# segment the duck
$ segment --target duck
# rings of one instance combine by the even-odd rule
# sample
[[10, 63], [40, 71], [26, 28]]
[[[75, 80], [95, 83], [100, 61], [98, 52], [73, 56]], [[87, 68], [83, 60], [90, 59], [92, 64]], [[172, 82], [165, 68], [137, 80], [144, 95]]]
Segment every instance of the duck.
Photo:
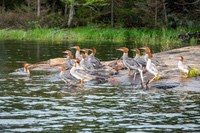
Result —
[[148, 58], [146, 66], [146, 70], [153, 75], [155, 76], [151, 79], [147, 81], [146, 86], [156, 79], [157, 78], [159, 78], [160, 77], [159, 72], [154, 63], [152, 63], [153, 54], [150, 52], [148, 54]]
[[89, 56], [88, 60], [89, 64], [93, 65], [94, 68], [97, 69], [101, 68], [105, 65], [102, 65], [102, 64], [98, 58], [96, 56], [95, 58], [96, 50], [95, 48], [90, 48], [92, 49], [88, 49], [93, 52], [89, 55]]
[[27, 63], [24, 63], [23, 68], [16, 69], [15, 71], [9, 74], [9, 75], [13, 75], [26, 76], [30, 76], [30, 69], [31, 65]]
[[128, 69], [129, 72], [128, 73], [129, 77], [130, 75], [130, 71], [133, 70], [134, 72], [134, 77], [133, 81], [135, 82], [135, 80], [137, 72], [141, 73], [140, 74], [140, 77], [142, 82], [141, 83], [143, 88], [144, 81], [143, 72], [143, 70], [142, 65], [137, 62], [137, 61], [132, 58], [130, 58], [128, 57], [128, 53], [129, 49], [125, 47], [121, 47], [123, 48], [116, 49], [123, 52], [123, 56], [122, 57], [124, 66]]
[[189, 72], [191, 68], [190, 66], [184, 64], [183, 61], [184, 60], [183, 56], [179, 56], [178, 60], [178, 64], [177, 65], [179, 70], [185, 74], [189, 74]]
[[80, 84], [83, 85], [85, 81], [89, 81], [96, 78], [94, 77], [96, 76], [93, 76], [86, 73], [88, 72], [84, 71], [84, 70], [80, 65], [80, 61], [77, 57], [75, 60], [74, 66], [70, 69], [70, 74], [75, 78], [78, 80], [80, 80]]
[[71, 69], [74, 63], [73, 58], [72, 52], [69, 50], [67, 50], [62, 53], [67, 53], [66, 63], [66, 67], [68, 67], [65, 69]]
[[71, 86], [71, 85], [75, 83], [76, 84], [77, 83], [77, 79], [73, 77], [70, 73], [70, 70], [66, 70], [65, 66], [63, 65], [62, 64], [59, 68], [60, 70], [59, 77], [67, 84]]
[[95, 71], [95, 70], [92, 64], [88, 63], [87, 57], [86, 54], [82, 54], [82, 58], [80, 62], [80, 66], [86, 71], [93, 72], [91, 71]]

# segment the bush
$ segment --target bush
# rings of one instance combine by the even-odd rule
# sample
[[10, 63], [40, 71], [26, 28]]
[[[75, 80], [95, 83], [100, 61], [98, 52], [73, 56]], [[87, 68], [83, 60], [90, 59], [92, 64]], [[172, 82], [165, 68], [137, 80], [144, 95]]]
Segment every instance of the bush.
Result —
[[67, 26], [67, 22], [66, 20], [68, 19], [64, 19], [66, 18], [57, 13], [53, 13], [53, 14], [46, 15], [42, 17], [41, 18], [39, 21], [40, 26], [44, 28], [62, 28]]
[[35, 20], [36, 18], [36, 16], [30, 13], [23, 13], [23, 15], [19, 13], [7, 12], [8, 13], [0, 14], [0, 28], [26, 28], [28, 22], [31, 21]]

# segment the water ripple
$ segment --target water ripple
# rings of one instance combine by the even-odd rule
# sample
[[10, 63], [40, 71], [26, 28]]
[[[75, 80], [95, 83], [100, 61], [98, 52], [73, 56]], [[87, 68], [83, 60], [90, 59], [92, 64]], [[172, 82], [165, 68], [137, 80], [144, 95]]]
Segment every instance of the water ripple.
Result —
[[55, 81], [48, 81], [49, 76], [42, 74], [38, 76], [33, 76], [29, 78], [25, 77], [9, 78], [0, 80], [0, 126], [0, 132], [157, 132], [161, 131], [168, 132], [196, 132], [200, 127], [200, 118], [199, 114], [200, 110], [199, 101], [200, 93], [196, 92], [195, 93], [187, 92], [178, 93], [178, 92], [154, 90], [139, 90], [131, 88], [124, 88], [108, 87], [105, 85], [100, 86], [102, 87], [95, 86], [87, 88], [87, 86], [81, 89], [68, 89], [63, 82], [57, 82], [57, 80], [52, 78]]

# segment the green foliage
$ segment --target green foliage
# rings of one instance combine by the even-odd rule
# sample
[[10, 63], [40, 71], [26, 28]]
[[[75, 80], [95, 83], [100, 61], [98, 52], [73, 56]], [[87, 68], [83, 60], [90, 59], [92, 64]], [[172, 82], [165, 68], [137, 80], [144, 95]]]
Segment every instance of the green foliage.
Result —
[[[10, 27], [15, 28], [36, 28], [40, 27], [45, 28], [49, 27], [52, 28], [60, 28], [65, 27], [66, 23], [65, 23], [70, 17], [70, 12], [74, 11], [72, 24], [71, 25], [75, 27], [81, 26], [94, 25], [99, 25], [102, 27], [111, 27], [111, 16], [112, 12], [111, 9], [113, 9], [114, 20], [113, 20], [115, 28], [122, 28], [145, 27], [151, 28], [154, 27], [166, 27], [175, 29], [184, 27], [185, 28], [200, 28], [200, 21], [199, 17], [200, 3], [198, 2], [185, 2], [179, 0], [176, 2], [169, 0], [104, 0], [40, 0], [41, 6], [40, 10], [41, 12], [41, 18], [36, 17], [37, 7], [37, 0], [4, 0], [6, 6], [0, 10], [0, 28], [6, 28]], [[70, 7], [74, 7], [74, 9], [70, 11]], [[130, 35], [127, 31], [126, 34], [128, 36]], [[38, 24], [33, 23], [38, 21]], [[6, 13], [6, 15], [3, 14]]]
[[33, 29], [40, 28], [40, 25], [38, 21], [28, 21], [25, 26], [26, 29]]
[[157, 76], [156, 74], [155, 80], [160, 80], [161, 78], [162, 77], [158, 74]]
[[99, 6], [103, 5], [107, 5], [106, 4], [108, 0], [85, 0], [85, 4], [83, 5], [94, 5], [94, 4]]
[[200, 76], [200, 70], [193, 68], [192, 68], [186, 76], [187, 77], [195, 77]]
[[44, 29], [42, 28], [30, 29], [26, 31], [22, 30], [0, 30], [0, 40], [27, 40], [56, 41], [64, 41], [68, 40], [73, 41], [104, 41], [125, 42], [131, 42], [134, 44], [142, 44], [147, 45], [156, 49], [166, 50], [172, 48], [181, 47], [181, 43], [177, 37], [180, 31], [179, 30], [167, 29], [158, 29], [136, 28], [132, 29], [120, 28], [118, 29], [108, 28], [86, 27], [77, 27], [79, 28], [63, 29]]

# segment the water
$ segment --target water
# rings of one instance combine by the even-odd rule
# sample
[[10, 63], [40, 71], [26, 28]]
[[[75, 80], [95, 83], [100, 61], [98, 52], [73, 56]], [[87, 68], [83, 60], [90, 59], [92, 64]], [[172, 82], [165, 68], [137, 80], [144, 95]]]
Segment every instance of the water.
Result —
[[[96, 86], [77, 89], [67, 88], [63, 82], [59, 80], [57, 72], [51, 75], [44, 73], [33, 73], [30, 77], [16, 76], [9, 75], [9, 73], [22, 66], [23, 62], [35, 63], [57, 57], [63, 57], [62, 51], [71, 46], [77, 44], [71, 43], [59, 44], [28, 42], [20, 42], [9, 41], [5, 42], [0, 42], [0, 60], [1, 64], [0, 69], [0, 132], [74, 132], [157, 132], [161, 131], [168, 132], [198, 132], [200, 129], [200, 92], [178, 92], [159, 89], [143, 90], [139, 89], [121, 88], [106, 86]], [[129, 44], [120, 44], [104, 43], [104, 45], [91, 43], [80, 43], [80, 46], [90, 47], [95, 46], [99, 52], [97, 56], [103, 60], [109, 60], [121, 56], [119, 52], [116, 52], [115, 48]], [[134, 47], [130, 45], [129, 47]]]

